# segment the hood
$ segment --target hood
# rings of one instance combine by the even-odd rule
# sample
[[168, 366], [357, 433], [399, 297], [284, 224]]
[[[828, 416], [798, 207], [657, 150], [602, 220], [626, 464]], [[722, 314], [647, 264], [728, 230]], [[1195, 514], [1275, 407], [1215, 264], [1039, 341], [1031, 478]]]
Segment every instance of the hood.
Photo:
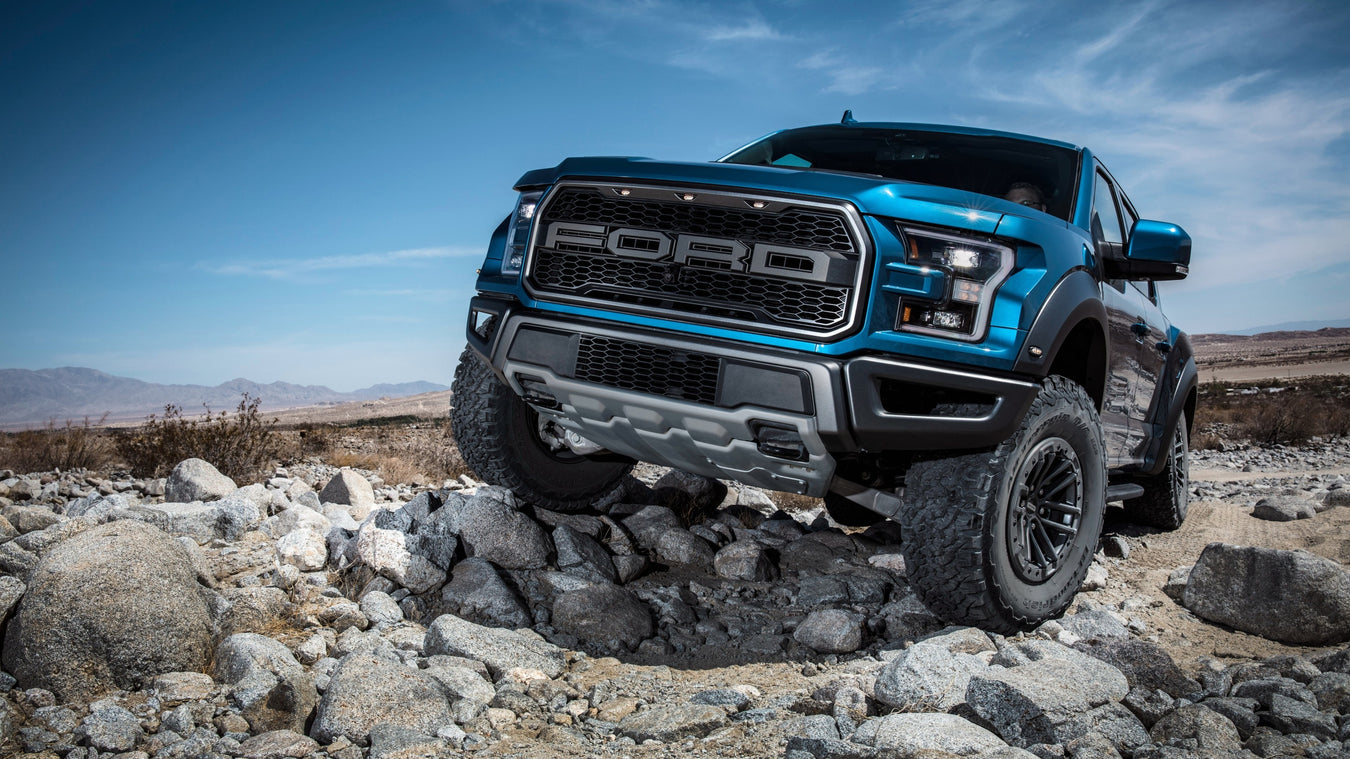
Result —
[[961, 190], [866, 175], [816, 170], [705, 162], [696, 163], [668, 162], [636, 157], [583, 157], [567, 159], [553, 168], [529, 171], [516, 184], [517, 189], [548, 186], [562, 179], [583, 179], [630, 180], [636, 183], [666, 183], [731, 187], [749, 190], [826, 197], [849, 202], [865, 215], [908, 219], [915, 222], [962, 228], [986, 234], [993, 234], [1004, 214], [1016, 212], [1019, 206], [1004, 200]]

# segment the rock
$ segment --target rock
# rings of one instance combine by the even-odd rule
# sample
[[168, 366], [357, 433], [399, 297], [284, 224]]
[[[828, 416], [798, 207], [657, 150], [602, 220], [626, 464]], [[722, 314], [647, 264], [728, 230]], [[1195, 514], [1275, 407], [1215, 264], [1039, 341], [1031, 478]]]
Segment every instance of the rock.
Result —
[[727, 494], [727, 488], [717, 480], [676, 469], [672, 469], [662, 476], [652, 487], [654, 500], [680, 514], [690, 516], [707, 512], [715, 508]]
[[1194, 566], [1186, 566], [1173, 569], [1170, 573], [1162, 588], [1164, 594], [1180, 604], [1183, 600], [1186, 584], [1188, 583], [1191, 571]]
[[1093, 563], [1089, 567], [1086, 575], [1080, 589], [1081, 592], [1090, 592], [1107, 588], [1108, 574], [1106, 568], [1099, 563]]
[[790, 735], [798, 735], [808, 738], [827, 740], [835, 740], [841, 737], [836, 722], [832, 716], [824, 714], [795, 717], [787, 720], [782, 725], [783, 731]]
[[648, 740], [655, 740], [667, 743], [687, 738], [700, 738], [727, 722], [726, 712], [719, 707], [689, 704], [661, 704], [627, 716], [619, 723], [618, 730], [620, 734], [639, 743]]
[[1131, 756], [1137, 747], [1150, 743], [1151, 739], [1148, 731], [1139, 718], [1123, 705], [1111, 702], [1071, 718], [1056, 726], [1055, 734], [1061, 744], [1083, 739], [1087, 736], [1096, 736], [1107, 740], [1112, 750], [1124, 756]]
[[1094, 708], [1123, 698], [1129, 693], [1126, 678], [1117, 670], [1097, 660], [1056, 644], [1049, 644], [1057, 648], [1030, 647], [1022, 653], [1030, 655], [1042, 654], [1044, 658], [1002, 670], [993, 668], [972, 676], [965, 695], [972, 710], [992, 726], [1005, 741], [1014, 746], [1024, 746], [1037, 743], [1062, 743], [1076, 737], [1073, 720]]
[[1214, 752], [1238, 752], [1241, 748], [1241, 739], [1233, 723], [1218, 713], [1201, 705], [1192, 704], [1181, 707], [1160, 719], [1150, 731], [1150, 737], [1156, 744], [1185, 747], [1193, 751], [1198, 748]]
[[446, 746], [439, 738], [421, 731], [398, 725], [382, 723], [374, 726], [370, 731], [370, 759], [414, 759], [422, 757], [437, 757], [446, 755]]
[[762, 582], [772, 580], [778, 574], [764, 546], [752, 540], [737, 540], [724, 547], [715, 554], [713, 561], [714, 570], [722, 578], [752, 582]]
[[713, 546], [703, 539], [682, 528], [672, 528], [663, 532], [657, 540], [656, 556], [659, 560], [669, 564], [687, 566], [706, 571], [713, 569], [715, 552]]
[[295, 660], [286, 646], [268, 637], [253, 633], [240, 633], [226, 638], [216, 650], [216, 677], [220, 682], [232, 685], [230, 696], [255, 733], [277, 730], [303, 731], [318, 698], [313, 676]]
[[885, 666], [878, 674], [875, 686], [875, 697], [881, 703], [906, 711], [950, 711], [965, 702], [967, 689], [973, 676], [989, 668], [982, 659], [970, 654], [951, 652], [939, 644], [920, 642], [910, 647]]
[[1006, 746], [1005, 742], [989, 731], [953, 714], [925, 713], [902, 713], [872, 719], [862, 724], [854, 735], [853, 740], [864, 745], [897, 750], [906, 756], [922, 751], [940, 751], [961, 756], [968, 756]]
[[15, 577], [4, 575], [0, 577], [0, 626], [7, 619], [10, 613], [18, 603], [25, 592], [27, 587], [22, 581]]
[[495, 689], [484, 677], [474, 670], [460, 666], [450, 666], [432, 663], [425, 671], [440, 682], [450, 696], [455, 699], [469, 699], [484, 705], [489, 704], [496, 695]]
[[514, 631], [486, 627], [469, 622], [451, 614], [445, 614], [436, 618], [427, 629], [424, 651], [427, 656], [442, 654], [463, 657], [483, 662], [497, 677], [516, 667], [526, 667], [540, 670], [550, 677], [556, 677], [564, 671], [566, 664], [564, 651], [558, 647]]
[[1338, 672], [1329, 672], [1317, 675], [1308, 685], [1317, 700], [1318, 708], [1323, 711], [1343, 713], [1350, 713], [1350, 675]]
[[504, 569], [541, 569], [547, 565], [554, 552], [552, 541], [539, 524], [517, 510], [515, 498], [508, 489], [484, 485], [472, 497], [452, 492], [437, 514], [449, 531], [459, 536], [468, 555], [485, 559]]
[[346, 507], [346, 511], [356, 520], [363, 520], [375, 509], [375, 499], [373, 489], [369, 481], [358, 473], [345, 469], [339, 471], [325, 486], [318, 495], [320, 502], [338, 504]]
[[490, 627], [520, 628], [531, 626], [532, 619], [524, 603], [502, 579], [492, 564], [482, 558], [467, 558], [455, 566], [452, 579], [441, 591], [441, 600], [446, 610], [474, 623]]
[[211, 652], [212, 619], [209, 605], [214, 594], [198, 584], [196, 573], [183, 549], [164, 532], [132, 520], [97, 526], [54, 547], [41, 559], [29, 578], [28, 590], [5, 636], [3, 663], [24, 687], [41, 687], [54, 691], [65, 701], [87, 700], [112, 689], [137, 690], [161, 673], [204, 669]]
[[252, 587], [225, 589], [221, 593], [222, 597], [229, 602], [229, 608], [223, 616], [223, 620], [220, 625], [224, 634], [247, 632], [261, 632], [274, 628], [286, 612], [288, 601], [286, 593], [277, 587], [258, 586]]
[[37, 564], [38, 558], [35, 554], [22, 548], [13, 541], [0, 543], [0, 572], [22, 578], [26, 577]]
[[403, 621], [403, 613], [397, 602], [386, 593], [378, 591], [369, 591], [362, 596], [359, 605], [359, 609], [369, 622], [378, 629], [394, 625]]
[[862, 630], [863, 616], [838, 609], [826, 609], [811, 612], [798, 626], [794, 633], [794, 640], [821, 653], [843, 654], [855, 651], [862, 646]]
[[295, 566], [302, 571], [317, 571], [323, 569], [327, 562], [327, 544], [324, 536], [310, 529], [296, 529], [278, 540], [276, 550], [278, 561]]
[[[1223, 697], [1211, 697], [1204, 700], [1201, 705], [1216, 712], [1230, 721], [1237, 730], [1240, 738], [1244, 741], [1251, 737], [1259, 724], [1259, 718], [1255, 711], [1257, 703], [1251, 699]], [[1155, 724], [1164, 715], [1160, 715], [1154, 720]]]
[[1261, 715], [1262, 724], [1267, 724], [1285, 734], [1303, 734], [1312, 735], [1322, 740], [1336, 739], [1338, 726], [1335, 715], [1323, 713], [1314, 705], [1279, 694], [1274, 694], [1271, 698], [1268, 712]]
[[155, 694], [165, 703], [203, 700], [209, 698], [216, 685], [211, 676], [198, 672], [171, 672], [154, 677], [152, 685]]
[[356, 554], [359, 561], [381, 575], [401, 585], [416, 594], [424, 593], [437, 587], [446, 581], [446, 573], [425, 557], [412, 553], [408, 547], [409, 536], [400, 531], [376, 528], [374, 521], [368, 521], [361, 525], [356, 542]]
[[834, 577], [812, 576], [802, 577], [798, 587], [798, 593], [794, 605], [809, 609], [843, 603], [849, 600], [848, 586], [841, 580]]
[[553, 605], [553, 624], [558, 630], [575, 636], [582, 641], [609, 647], [612, 642], [630, 650], [634, 649], [641, 641], [651, 637], [654, 631], [650, 608], [631, 591], [615, 585], [598, 584], [563, 593]]
[[[328, 517], [316, 510], [302, 505], [292, 505], [279, 513], [264, 520], [259, 528], [271, 537], [280, 538], [299, 529], [308, 529], [325, 537], [334, 525]], [[342, 515], [347, 517], [346, 522], [352, 523], [351, 530], [359, 529], [359, 524], [355, 524], [349, 515], [343, 510]]]
[[557, 565], [563, 572], [595, 582], [616, 582], [618, 577], [614, 564], [608, 552], [592, 537], [576, 530], [565, 524], [556, 527], [552, 536], [557, 554]]
[[1256, 504], [1252, 513], [1253, 517], [1270, 521], [1284, 522], [1310, 518], [1316, 514], [1315, 504], [1300, 497], [1292, 496], [1269, 496], [1260, 499]]
[[242, 759], [300, 759], [317, 752], [320, 747], [316, 741], [302, 734], [288, 730], [276, 730], [252, 736], [241, 744], [238, 756]]
[[[1285, 643], [1305, 645], [1324, 645], [1350, 640], [1350, 573], [1332, 561], [1301, 550], [1292, 551], [1212, 543], [1205, 548], [1191, 573], [1183, 598], [1184, 606], [1202, 618]], [[1280, 592], [1272, 593], [1270, 588], [1279, 588]]]
[[1131, 689], [1140, 687], [1150, 690], [1161, 690], [1173, 697], [1192, 697], [1203, 690], [1201, 685], [1187, 676], [1175, 663], [1165, 649], [1154, 643], [1134, 638], [1114, 638], [1110, 639], [1090, 639], [1075, 644], [1073, 648], [1096, 658], [1120, 670], [1125, 676]]
[[311, 737], [326, 744], [340, 737], [356, 743], [367, 741], [374, 726], [384, 723], [406, 727], [427, 734], [434, 734], [437, 728], [452, 721], [449, 701], [444, 690], [433, 677], [420, 670], [388, 662], [366, 654], [352, 654], [343, 658], [332, 674], [327, 688], [319, 704], [310, 732]]
[[75, 737], [78, 742], [84, 743], [100, 751], [115, 752], [131, 751], [143, 734], [139, 721], [129, 710], [113, 705], [106, 705], [101, 708], [92, 710], [75, 732]]
[[166, 502], [185, 503], [196, 501], [211, 501], [221, 499], [233, 493], [237, 488], [234, 481], [217, 470], [213, 465], [199, 458], [189, 458], [176, 465], [166, 482], [164, 495]]
[[4, 509], [4, 518], [21, 534], [25, 534], [46, 529], [61, 522], [63, 518], [48, 508], [36, 506], [9, 506]]
[[652, 505], [646, 507], [623, 520], [622, 524], [629, 531], [644, 550], [654, 553], [658, 541], [662, 534], [670, 529], [682, 527], [679, 517], [671, 510], [663, 506]]
[[111, 494], [107, 495], [93, 495], [84, 497], [68, 503], [66, 509], [66, 516], [72, 518], [84, 516], [90, 517], [101, 523], [108, 521], [120, 515], [124, 515], [133, 505], [132, 501], [122, 494]]
[[886, 604], [880, 610], [879, 614], [885, 625], [885, 636], [890, 641], [913, 640], [943, 628], [945, 623], [934, 616], [914, 593], [911, 592], [901, 598]]

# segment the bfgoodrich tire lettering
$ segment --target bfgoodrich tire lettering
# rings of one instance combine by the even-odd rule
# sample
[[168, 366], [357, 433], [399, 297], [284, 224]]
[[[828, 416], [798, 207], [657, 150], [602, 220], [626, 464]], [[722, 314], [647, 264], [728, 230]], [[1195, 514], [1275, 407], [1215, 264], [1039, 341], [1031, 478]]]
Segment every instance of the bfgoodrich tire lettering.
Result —
[[916, 462], [907, 473], [905, 505], [899, 516], [905, 536], [904, 554], [910, 567], [909, 581], [929, 609], [946, 620], [1002, 633], [1016, 632], [1059, 614], [1070, 604], [1091, 563], [1101, 531], [1106, 486], [1105, 447], [1100, 421], [1090, 397], [1078, 384], [1056, 375], [1046, 379], [1017, 431], [993, 451]]
[[458, 362], [453, 384], [451, 420], [453, 434], [464, 460], [482, 481], [511, 489], [519, 499], [536, 506], [557, 511], [576, 511], [586, 508], [597, 498], [609, 492], [632, 467], [631, 462], [598, 460], [576, 455], [567, 450], [554, 451], [540, 439], [539, 414], [501, 382], [477, 353], [466, 347]]

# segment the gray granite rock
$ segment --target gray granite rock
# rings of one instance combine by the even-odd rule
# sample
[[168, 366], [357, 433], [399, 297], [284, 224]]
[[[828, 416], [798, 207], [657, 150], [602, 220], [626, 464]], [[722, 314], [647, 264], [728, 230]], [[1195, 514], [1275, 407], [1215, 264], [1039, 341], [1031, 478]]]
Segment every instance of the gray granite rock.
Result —
[[[1301, 550], [1293, 551], [1212, 543], [1205, 548], [1191, 573], [1183, 598], [1185, 606], [1200, 617], [1264, 637], [1292, 644], [1323, 645], [1350, 640], [1350, 573], [1335, 562]], [[1271, 593], [1270, 588], [1279, 588], [1281, 592]]]
[[1129, 693], [1126, 678], [1117, 670], [1095, 659], [1059, 646], [1064, 651], [1008, 669], [991, 669], [972, 677], [965, 695], [971, 709], [992, 726], [1007, 743], [1021, 747], [1037, 743], [1062, 743], [1064, 726], [1095, 708], [1124, 698]]
[[821, 653], [841, 654], [855, 651], [862, 646], [864, 617], [856, 613], [835, 609], [824, 609], [811, 612], [798, 626], [794, 633], [794, 640]]
[[230, 685], [230, 699], [238, 708], [254, 732], [278, 730], [302, 731], [315, 707], [318, 697], [313, 676], [296, 661], [287, 646], [268, 637], [253, 633], [240, 633], [226, 638], [215, 651], [216, 680]]
[[713, 559], [713, 567], [718, 576], [728, 579], [752, 582], [762, 582], [772, 580], [778, 573], [765, 547], [752, 540], [737, 540], [718, 550]]
[[242, 742], [239, 753], [240, 759], [299, 759], [315, 753], [321, 748], [317, 742], [305, 735], [289, 730], [278, 730], [255, 735]]
[[560, 524], [554, 530], [552, 536], [557, 555], [556, 561], [560, 570], [593, 582], [615, 582], [619, 579], [613, 562], [608, 551], [590, 535], [579, 531], [565, 524]]
[[425, 593], [445, 583], [446, 572], [424, 556], [415, 553], [409, 549], [410, 536], [400, 531], [379, 528], [371, 518], [361, 525], [355, 543], [355, 553], [358, 561], [383, 576], [407, 588], [414, 593]]
[[582, 641], [611, 649], [616, 645], [632, 650], [642, 641], [652, 636], [654, 629], [650, 607], [629, 589], [609, 584], [598, 584], [566, 592], [555, 601], [553, 608], [553, 624], [558, 630], [575, 636]]
[[325, 486], [319, 493], [318, 498], [321, 503], [332, 503], [344, 506], [355, 520], [364, 520], [375, 507], [375, 499], [373, 489], [369, 481], [358, 473], [345, 469], [339, 471]]
[[340, 736], [354, 742], [365, 742], [374, 727], [381, 724], [398, 725], [431, 735], [438, 727], [452, 721], [448, 696], [436, 679], [420, 670], [386, 661], [367, 654], [352, 654], [343, 658], [332, 674], [326, 690], [318, 706], [309, 735], [320, 743], [330, 743]]
[[954, 654], [942, 645], [920, 642], [907, 649], [889, 663], [878, 673], [875, 686], [875, 696], [878, 701], [892, 707], [908, 711], [949, 711], [965, 702], [968, 684], [973, 676], [988, 669], [985, 661], [973, 655], [964, 653]]
[[438, 520], [452, 533], [458, 535], [468, 555], [485, 559], [504, 569], [541, 569], [547, 565], [554, 553], [552, 541], [540, 525], [519, 511], [512, 492], [503, 488], [483, 486], [472, 497], [449, 492], [445, 505], [437, 512]]
[[427, 629], [424, 651], [427, 656], [444, 655], [460, 656], [482, 662], [498, 677], [514, 668], [522, 667], [540, 670], [550, 677], [556, 677], [564, 671], [566, 664], [564, 651], [559, 647], [515, 631], [486, 627], [469, 622], [451, 614], [438, 616]]
[[727, 723], [727, 714], [723, 709], [713, 706], [690, 704], [658, 704], [624, 718], [617, 726], [620, 734], [640, 743], [646, 740], [655, 740], [667, 743], [687, 738], [698, 738]]
[[212, 592], [198, 585], [196, 572], [181, 546], [161, 531], [137, 522], [120, 521], [98, 526], [57, 545], [43, 557], [30, 576], [27, 591], [9, 625], [4, 646], [4, 666], [25, 687], [44, 687], [57, 693], [63, 700], [88, 700], [111, 689], [136, 690], [161, 673], [204, 669], [212, 648]]
[[662, 534], [669, 529], [682, 527], [679, 517], [671, 510], [663, 506], [652, 505], [646, 507], [622, 520], [622, 524], [632, 535], [641, 548], [653, 553]]
[[1163, 648], [1155, 643], [1135, 638], [1101, 638], [1082, 641], [1072, 646], [1077, 650], [1099, 659], [1121, 671], [1132, 689], [1140, 687], [1150, 690], [1161, 690], [1173, 697], [1191, 697], [1203, 690], [1199, 683], [1186, 675]]
[[1285, 522], [1311, 518], [1316, 514], [1316, 504], [1299, 496], [1267, 496], [1258, 500], [1251, 515], [1256, 518], [1271, 521]]
[[1152, 742], [1166, 746], [1179, 746], [1192, 750], [1199, 749], [1217, 752], [1238, 752], [1242, 746], [1242, 741], [1233, 723], [1218, 713], [1199, 704], [1192, 704], [1181, 707], [1160, 719], [1150, 731]]
[[23, 596], [27, 588], [24, 582], [15, 577], [3, 575], [0, 578], [0, 625], [4, 622]]
[[712, 571], [714, 566], [715, 549], [709, 542], [682, 528], [671, 528], [662, 532], [656, 543], [655, 554], [658, 560], [668, 564], [686, 566], [703, 571]]
[[396, 602], [386, 593], [378, 591], [372, 591], [364, 594], [360, 599], [359, 608], [370, 624], [379, 629], [391, 626], [403, 621], [403, 612]]
[[210, 463], [198, 458], [189, 458], [177, 464], [169, 476], [165, 485], [165, 498], [166, 502], [187, 503], [195, 501], [212, 501], [226, 497], [237, 489], [235, 482], [223, 474]]
[[88, 714], [75, 732], [75, 739], [100, 751], [115, 752], [131, 751], [143, 734], [139, 721], [130, 711], [116, 705], [104, 705]]
[[852, 737], [857, 742], [874, 747], [895, 749], [907, 755], [922, 751], [940, 751], [961, 756], [968, 756], [1006, 746], [1005, 742], [993, 733], [956, 715], [940, 713], [901, 713], [867, 720]]
[[466, 620], [489, 627], [519, 628], [531, 626], [532, 618], [524, 603], [515, 592], [506, 584], [492, 564], [482, 558], [468, 558], [458, 563], [454, 568], [452, 578], [441, 590], [441, 602], [444, 609]]

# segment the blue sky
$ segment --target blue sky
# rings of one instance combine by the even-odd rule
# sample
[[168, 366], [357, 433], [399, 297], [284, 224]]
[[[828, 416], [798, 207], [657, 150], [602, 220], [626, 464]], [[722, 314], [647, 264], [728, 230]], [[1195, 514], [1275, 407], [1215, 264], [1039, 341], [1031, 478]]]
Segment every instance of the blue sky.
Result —
[[1339, 2], [911, 2], [516, 0], [509, 2], [4, 2], [0, 8], [0, 252], [5, 295], [0, 314], [0, 366], [34, 369], [75, 364], [151, 381], [215, 384], [237, 376], [354, 388], [374, 383], [422, 379], [450, 383], [475, 269], [490, 233], [512, 205], [517, 176], [574, 154], [640, 155], [679, 160], [709, 160], [776, 128], [837, 121], [846, 107], [860, 119], [952, 123], [1030, 133], [1090, 146], [1107, 162], [1144, 216], [1181, 223], [1196, 240], [1191, 279], [1165, 289], [1167, 312], [1190, 332], [1222, 331], [1295, 320], [1350, 318], [1350, 51], [1350, 4]]

